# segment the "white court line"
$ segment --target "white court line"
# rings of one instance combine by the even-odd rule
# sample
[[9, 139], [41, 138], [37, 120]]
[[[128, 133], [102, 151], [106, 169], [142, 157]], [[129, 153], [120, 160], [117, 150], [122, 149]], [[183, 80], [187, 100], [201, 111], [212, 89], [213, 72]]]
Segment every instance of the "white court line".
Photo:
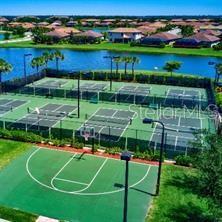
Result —
[[[89, 193], [71, 192], [62, 190], [58, 190], [58, 188], [56, 191], [63, 193], [75, 195], [89, 196], [93, 196], [102, 195], [112, 194], [124, 191], [124, 188], [122, 189], [111, 191], [103, 192], [93, 193]], [[42, 186], [51, 190], [55, 191], [55, 189], [54, 188], [43, 183], [35, 178], [31, 173], [29, 169], [29, 163], [33, 156], [41, 149], [48, 149], [49, 151], [49, 148], [38, 148], [30, 155], [26, 163], [26, 169], [30, 177], [37, 183]], [[134, 187], [136, 186], [145, 180], [149, 173], [151, 168], [151, 165], [148, 165], [148, 169], [147, 170], [145, 174], [140, 180], [133, 184], [128, 187], [130, 188]], [[67, 152], [71, 153], [69, 151], [59, 150], [53, 150], [56, 151], [63, 152]], [[147, 164], [140, 163], [136, 163], [135, 161], [135, 164], [147, 165]], [[116, 159], [112, 159], [116, 161], [120, 161], [122, 160]], [[107, 159], [109, 158], [101, 157], [97, 157], [99, 158], [103, 158]], [[93, 155], [87, 154], [88, 155], [92, 156]], [[155, 167], [157, 166], [152, 166]]]
[[176, 151], [177, 144], [178, 140], [178, 136], [175, 137], [175, 142], [174, 151]]
[[55, 179], [56, 177], [57, 179], [57, 177], [65, 168], [73, 159], [73, 158], [74, 157], [78, 154], [74, 154], [73, 157], [69, 159], [65, 164], [54, 176], [51, 180], [51, 184], [52, 188], [55, 188], [53, 189], [58, 190], [54, 185], [53, 182]]
[[71, 183], [83, 185], [87, 186], [89, 184], [80, 182], [77, 181], [69, 180], [61, 178], [56, 177], [54, 180], [58, 180]]
[[75, 191], [75, 193], [83, 192], [84, 191], [88, 189], [94, 181], [102, 169], [106, 163], [108, 159], [107, 157], [100, 167], [96, 173], [93, 178], [87, 186], [87, 187], [84, 188], [80, 190]]

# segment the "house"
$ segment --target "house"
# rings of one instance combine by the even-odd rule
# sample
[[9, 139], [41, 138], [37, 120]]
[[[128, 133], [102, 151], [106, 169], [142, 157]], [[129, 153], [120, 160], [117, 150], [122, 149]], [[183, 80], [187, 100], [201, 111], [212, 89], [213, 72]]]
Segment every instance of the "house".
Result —
[[49, 23], [47, 22], [41, 22], [36, 24], [38, 25], [36, 26], [41, 27], [45, 27], [49, 25]]
[[73, 34], [77, 34], [81, 32], [80, 31], [76, 29], [72, 28], [62, 27], [58, 27], [54, 29], [54, 30], [47, 33], [44, 35], [52, 37], [55, 41], [57, 41], [68, 38], [69, 37]]
[[96, 39], [103, 39], [103, 35], [100, 33], [90, 30], [76, 34], [76, 36], [81, 36], [88, 37]]
[[209, 47], [211, 47], [219, 43], [221, 39], [215, 36], [210, 35], [203, 33], [200, 32], [190, 37], [185, 38], [177, 40], [174, 44], [174, 47], [194, 48]]
[[163, 32], [159, 33], [146, 37], [142, 39], [141, 39], [140, 43], [143, 45], [150, 46], [158, 46], [172, 44], [177, 40], [181, 38], [180, 36], [166, 32]]
[[140, 26], [136, 28], [141, 31], [143, 35], [148, 35], [156, 32], [157, 28], [148, 26]]
[[200, 32], [208, 35], [217, 36], [221, 36], [222, 35], [222, 31], [212, 30], [208, 30], [210, 29], [201, 31]]
[[71, 20], [66, 23], [66, 27], [73, 27], [79, 23], [76, 21]]
[[0, 22], [2, 23], [6, 23], [10, 21], [8, 19], [4, 17], [0, 17]]
[[115, 42], [115, 43], [119, 42], [126, 43], [136, 41], [142, 38], [142, 32], [140, 30], [133, 28], [117, 28], [108, 32], [108, 37], [110, 42]]
[[207, 25], [205, 26], [200, 26], [200, 31], [212, 30], [217, 31], [222, 31], [222, 25], [214, 26], [216, 25]]

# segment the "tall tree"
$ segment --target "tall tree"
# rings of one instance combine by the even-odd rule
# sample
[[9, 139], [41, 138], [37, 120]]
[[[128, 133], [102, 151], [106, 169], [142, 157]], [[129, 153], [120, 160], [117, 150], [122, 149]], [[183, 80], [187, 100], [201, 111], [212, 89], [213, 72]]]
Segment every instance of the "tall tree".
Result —
[[122, 61], [120, 57], [117, 58], [116, 59], [115, 57], [114, 62], [116, 66], [116, 74], [118, 74], [119, 70], [119, 65]]
[[6, 60], [0, 59], [0, 93], [2, 93], [2, 74], [4, 74], [12, 71], [13, 68], [12, 65], [5, 61]]
[[199, 136], [194, 144], [193, 143], [194, 148], [198, 148], [202, 147], [203, 151], [199, 154], [197, 156], [197, 160], [194, 162], [197, 164], [195, 164], [198, 170], [199, 176], [198, 180], [199, 182], [199, 186], [201, 190], [202, 194], [209, 196], [215, 200], [222, 204], [222, 139], [221, 135], [211, 134], [207, 132], [206, 132], [201, 136]]
[[220, 78], [220, 77], [222, 74], [222, 63], [219, 63], [215, 65], [216, 74], [215, 81], [217, 84], [219, 82]]
[[132, 70], [133, 80], [135, 80], [135, 64], [136, 64], [140, 63], [140, 59], [137, 57], [132, 57], [132, 61], [131, 59], [132, 63]]
[[42, 57], [43, 56], [46, 67], [47, 69], [48, 67], [48, 62], [53, 60], [53, 54], [48, 51], [43, 52], [43, 53]]
[[164, 67], [163, 66], [164, 71], [165, 69], [166, 71], [171, 73], [171, 77], [173, 72], [173, 71], [181, 69], [180, 68], [182, 63], [177, 61], [169, 61], [167, 62], [166, 63]]
[[[122, 61], [124, 64], [124, 74], [126, 75], [127, 74], [127, 70], [128, 64], [132, 62], [132, 57], [127, 57], [129, 56], [125, 57], [122, 57]], [[121, 78], [120, 79], [121, 81]]]
[[36, 68], [37, 73], [39, 73], [39, 68], [44, 65], [45, 65], [45, 61], [43, 57], [35, 57], [37, 58], [33, 58], [31, 62], [31, 64], [32, 68]]
[[60, 52], [62, 51], [57, 50], [53, 53], [53, 57], [56, 61], [56, 66], [57, 72], [58, 74], [59, 66], [59, 60], [63, 61], [64, 59], [64, 55]]

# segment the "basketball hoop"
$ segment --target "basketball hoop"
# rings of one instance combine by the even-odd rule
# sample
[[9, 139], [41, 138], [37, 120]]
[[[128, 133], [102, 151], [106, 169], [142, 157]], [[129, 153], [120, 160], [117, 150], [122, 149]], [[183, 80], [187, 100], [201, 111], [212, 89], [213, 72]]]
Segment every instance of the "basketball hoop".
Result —
[[86, 140], [84, 141], [88, 141], [90, 137], [91, 138], [94, 138], [95, 136], [95, 131], [94, 127], [89, 126], [86, 126], [82, 127], [80, 131], [80, 135]]
[[87, 132], [86, 131], [83, 135], [83, 136], [86, 142], [87, 141], [88, 141], [90, 136], [91, 135]]

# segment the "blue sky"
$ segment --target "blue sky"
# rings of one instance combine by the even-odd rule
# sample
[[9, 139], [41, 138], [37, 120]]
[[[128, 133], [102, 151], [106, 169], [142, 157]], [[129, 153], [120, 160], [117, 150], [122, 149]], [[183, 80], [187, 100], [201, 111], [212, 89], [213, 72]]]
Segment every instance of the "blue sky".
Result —
[[222, 15], [222, 4], [221, 0], [153, 0], [108, 0], [110, 1], [102, 0], [9, 0], [2, 0], [0, 8], [0, 15], [59, 15]]

